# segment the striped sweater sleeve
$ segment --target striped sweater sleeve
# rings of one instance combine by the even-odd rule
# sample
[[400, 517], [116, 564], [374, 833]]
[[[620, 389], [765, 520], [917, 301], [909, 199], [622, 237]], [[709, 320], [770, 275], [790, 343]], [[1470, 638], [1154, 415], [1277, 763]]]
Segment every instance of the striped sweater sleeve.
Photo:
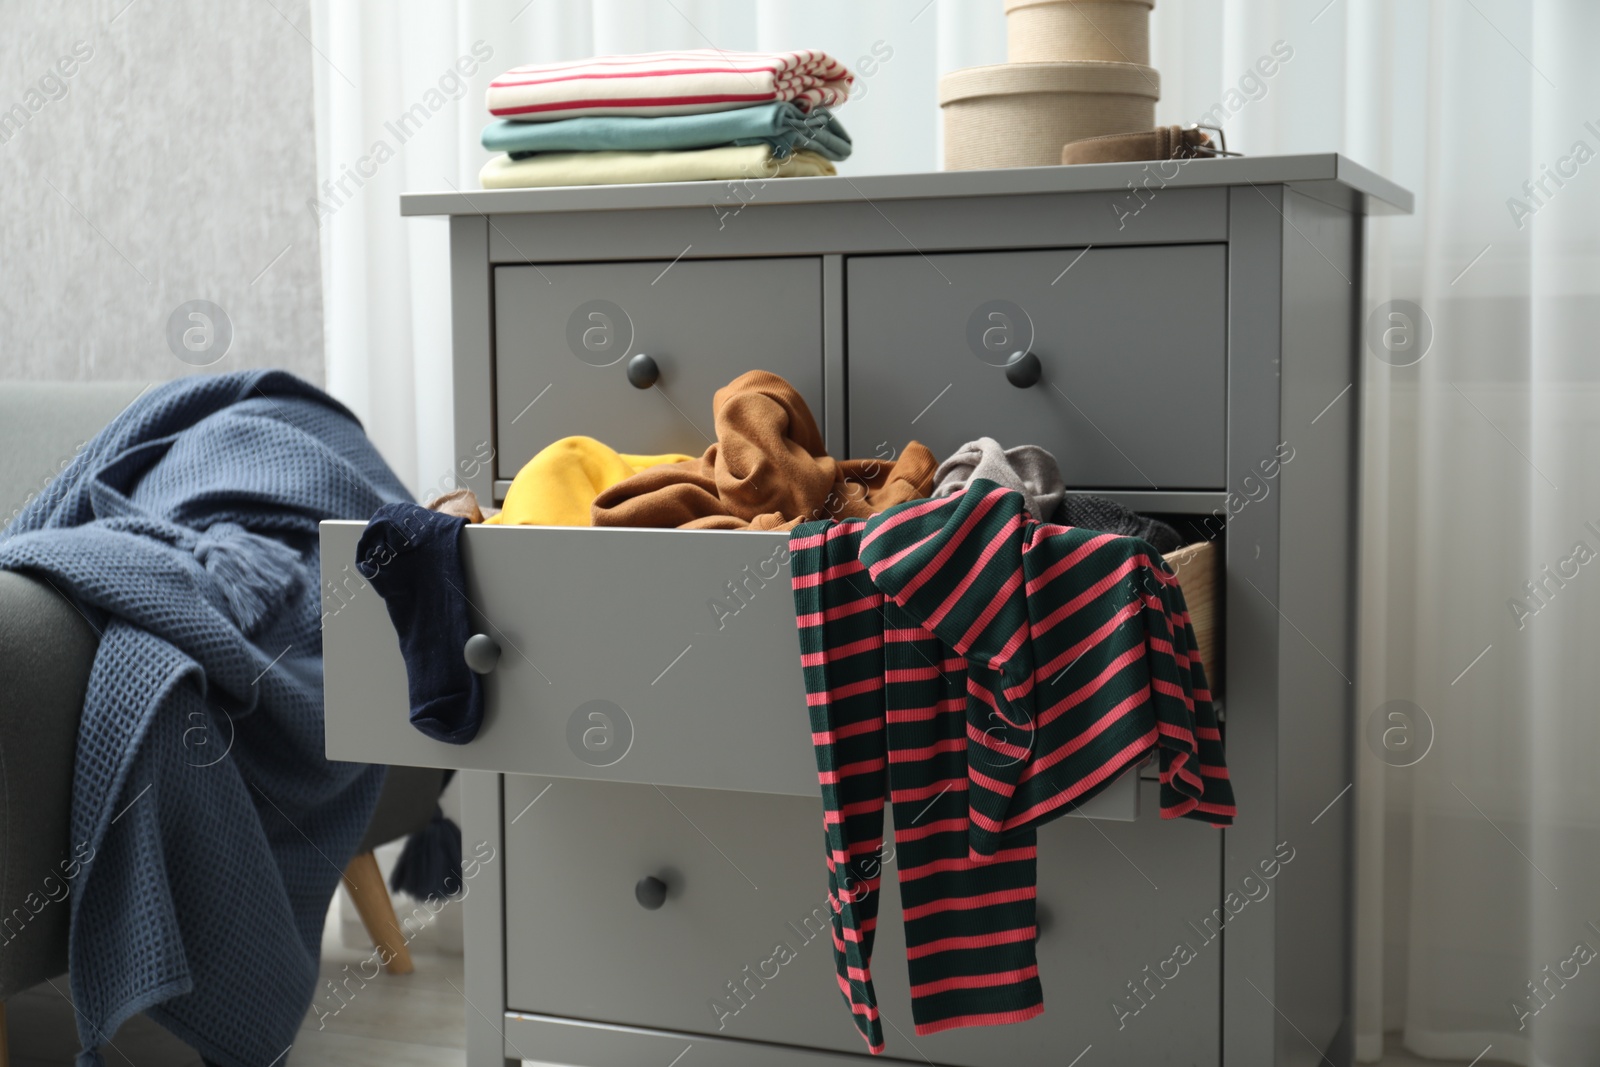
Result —
[[[1161, 761], [1163, 818], [1190, 816], [1226, 826], [1235, 813], [1217, 723], [1179, 586], [1159, 554], [1137, 539], [1036, 522], [1025, 515], [1021, 495], [977, 478], [960, 494], [893, 509], [869, 520], [861, 554], [875, 585], [948, 643], [998, 675], [968, 677], [991, 687], [989, 697], [996, 709], [1020, 708], [1003, 752], [1023, 751], [1010, 792], [985, 795], [996, 735], [980, 735], [969, 715], [969, 761], [973, 766], [973, 855], [993, 855], [1008, 832], [1069, 812], [1154, 751]], [[1026, 679], [1018, 678], [1014, 665], [1026, 667]]]
[[973, 789], [968, 756], [969, 663], [892, 601], [885, 603], [885, 701], [895, 842], [914, 1030], [920, 1036], [954, 1028], [1018, 1023], [1044, 1011], [1036, 957], [1037, 850], [1034, 830], [1025, 828], [1009, 834], [1004, 847], [992, 856], [974, 857], [969, 846], [971, 824], [968, 793]]
[[882, 877], [884, 810], [887, 786], [883, 598], [867, 578], [857, 552], [863, 521], [826, 521], [803, 524], [793, 531], [789, 542], [791, 572], [813, 744], [822, 796], [835, 964], [840, 990], [867, 1045], [874, 1054], [883, 1052], [884, 1040], [870, 970]]
[[1031, 530], [1025, 555], [1033, 638], [1038, 661], [1040, 756], [1026, 772], [1008, 826], [1030, 825], [1082, 802], [1153, 751], [1160, 763], [1162, 817], [1193, 817], [1220, 826], [1231, 824], [1235, 810], [1216, 713], [1197, 652], [1197, 644], [1178, 580], [1157, 552], [1141, 540], [1040, 523]]

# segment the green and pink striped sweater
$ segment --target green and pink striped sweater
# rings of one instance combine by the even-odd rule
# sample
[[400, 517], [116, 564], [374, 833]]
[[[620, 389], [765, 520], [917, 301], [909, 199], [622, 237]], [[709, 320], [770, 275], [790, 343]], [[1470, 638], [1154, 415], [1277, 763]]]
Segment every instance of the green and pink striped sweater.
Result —
[[823, 799], [835, 959], [840, 988], [872, 1053], [885, 1047], [869, 968], [878, 911], [886, 797], [892, 804], [915, 1028], [919, 1036], [953, 1028], [1025, 1021], [1044, 1010], [1035, 957], [1036, 826], [1067, 812], [1153, 753], [1159, 757], [1162, 815], [1228, 825], [1236, 813], [1218, 726], [1181, 590], [1160, 555], [1140, 540], [1034, 521], [1025, 513], [1022, 495], [979, 478], [959, 495], [901, 505], [868, 520], [808, 522], [791, 533], [791, 567], [804, 674]]

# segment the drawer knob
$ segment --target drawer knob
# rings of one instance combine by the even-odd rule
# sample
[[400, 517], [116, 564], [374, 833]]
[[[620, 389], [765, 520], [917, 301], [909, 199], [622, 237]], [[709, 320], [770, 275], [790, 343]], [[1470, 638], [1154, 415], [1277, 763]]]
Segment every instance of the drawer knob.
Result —
[[646, 876], [637, 882], [635, 888], [635, 897], [640, 906], [647, 910], [657, 910], [662, 906], [666, 898], [667, 890], [667, 884], [659, 878], [654, 876]]
[[655, 385], [659, 378], [659, 368], [657, 362], [649, 355], [640, 352], [628, 361], [626, 368], [626, 375], [630, 384], [639, 389], [647, 389]]
[[1013, 386], [1020, 388], [1028, 388], [1038, 383], [1042, 375], [1042, 363], [1034, 353], [1018, 351], [1013, 353], [1005, 365], [1005, 373], [1008, 380]]
[[463, 652], [464, 659], [470, 670], [479, 675], [487, 675], [495, 669], [501, 654], [501, 650], [497, 642], [487, 634], [475, 634], [466, 641]]

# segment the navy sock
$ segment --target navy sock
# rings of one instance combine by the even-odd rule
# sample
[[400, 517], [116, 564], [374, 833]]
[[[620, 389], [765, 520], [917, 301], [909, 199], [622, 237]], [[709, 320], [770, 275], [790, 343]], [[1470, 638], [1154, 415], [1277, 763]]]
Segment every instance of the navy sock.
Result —
[[457, 745], [472, 741], [483, 719], [483, 696], [479, 677], [467, 667], [462, 653], [471, 631], [459, 541], [465, 518], [432, 511], [411, 503], [389, 503], [377, 509], [357, 546], [357, 569], [383, 599], [395, 629], [406, 666], [412, 725], [430, 738]]

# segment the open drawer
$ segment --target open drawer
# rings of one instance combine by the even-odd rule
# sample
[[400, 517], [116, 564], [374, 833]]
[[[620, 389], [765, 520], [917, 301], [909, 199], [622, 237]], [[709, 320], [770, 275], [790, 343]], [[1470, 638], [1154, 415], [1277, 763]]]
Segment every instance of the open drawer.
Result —
[[[787, 532], [468, 526], [463, 533], [463, 558], [475, 630], [494, 638], [502, 654], [486, 681], [486, 722], [472, 743], [456, 746], [430, 740], [409, 724], [405, 666], [384, 603], [355, 569], [356, 546], [365, 524], [341, 521], [321, 524], [327, 756], [333, 759], [815, 797], [819, 795], [786, 557]], [[1138, 816], [1137, 774], [1132, 771], [1078, 810], [1087, 817], [1130, 820]]]

